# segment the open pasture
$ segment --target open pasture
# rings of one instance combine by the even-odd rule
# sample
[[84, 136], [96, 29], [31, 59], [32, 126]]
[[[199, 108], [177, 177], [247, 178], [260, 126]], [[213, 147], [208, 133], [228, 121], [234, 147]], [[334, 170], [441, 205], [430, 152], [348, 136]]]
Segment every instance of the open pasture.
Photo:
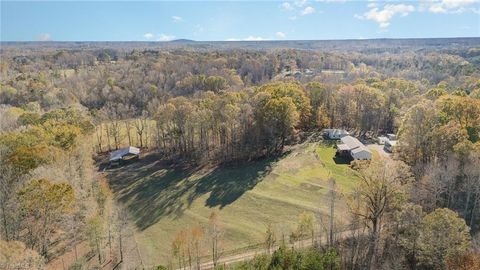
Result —
[[[304, 211], [315, 213], [318, 219], [328, 214], [328, 177], [335, 178], [340, 192], [347, 193], [353, 188], [358, 178], [354, 171], [342, 160], [334, 159], [335, 149], [331, 146], [318, 143], [309, 143], [297, 146], [279, 158], [261, 160], [234, 167], [214, 167], [188, 168], [177, 166], [171, 166], [152, 155], [146, 157], [135, 163], [108, 171], [109, 183], [118, 201], [127, 208], [137, 229], [136, 237], [141, 255], [146, 265], [167, 264], [171, 254], [171, 243], [178, 232], [193, 225], [208, 226], [208, 217], [213, 210], [218, 211], [222, 228], [224, 233], [221, 245], [224, 252], [263, 242], [266, 225], [270, 223], [274, 226], [279, 237], [283, 234], [287, 236], [295, 229], [297, 216]], [[336, 215], [340, 221], [346, 218], [347, 211], [342, 196], [338, 196]]]

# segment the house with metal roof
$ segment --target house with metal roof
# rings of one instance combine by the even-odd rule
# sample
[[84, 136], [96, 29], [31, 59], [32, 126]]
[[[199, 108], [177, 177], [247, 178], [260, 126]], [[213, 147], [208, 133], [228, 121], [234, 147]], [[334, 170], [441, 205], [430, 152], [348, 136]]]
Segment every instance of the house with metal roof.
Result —
[[131, 146], [124, 148], [111, 152], [110, 155], [109, 162], [112, 164], [118, 163], [122, 163], [124, 161], [135, 159], [139, 159], [140, 150], [139, 148]]
[[337, 155], [347, 158], [355, 160], [371, 160], [372, 156], [372, 155], [371, 151], [366, 148], [357, 138], [350, 136], [345, 136], [340, 139], [341, 143], [337, 145]]
[[324, 136], [325, 138], [330, 139], [336, 140], [349, 135], [349, 134], [346, 130], [342, 129], [325, 129], [323, 130]]

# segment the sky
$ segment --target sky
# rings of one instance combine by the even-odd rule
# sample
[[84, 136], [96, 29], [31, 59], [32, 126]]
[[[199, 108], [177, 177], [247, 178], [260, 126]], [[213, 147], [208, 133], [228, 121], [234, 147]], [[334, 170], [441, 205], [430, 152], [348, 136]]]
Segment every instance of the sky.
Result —
[[1, 18], [0, 41], [168, 41], [176, 39], [189, 39], [201, 41], [256, 40], [320, 40], [343, 39], [399, 38], [462, 37], [480, 37], [480, 0], [441, 0], [395, 1], [302, 0], [288, 1], [146, 1], [6, 1], [0, 0]]

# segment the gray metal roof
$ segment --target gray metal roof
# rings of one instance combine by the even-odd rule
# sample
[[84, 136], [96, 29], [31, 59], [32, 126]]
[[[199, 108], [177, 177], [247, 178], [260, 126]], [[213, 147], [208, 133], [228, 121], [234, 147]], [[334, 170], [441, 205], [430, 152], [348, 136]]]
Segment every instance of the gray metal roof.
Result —
[[133, 155], [137, 155], [140, 153], [140, 149], [136, 147], [130, 146], [125, 148], [124, 148], [114, 151], [110, 153], [110, 157], [109, 161], [113, 161], [122, 159], [125, 155], [131, 154]]
[[351, 149], [352, 154], [355, 154], [360, 152], [365, 151], [369, 153], [372, 153], [364, 146], [360, 146], [362, 147], [358, 147], [352, 150]]
[[337, 147], [339, 150], [344, 151], [351, 149], [347, 146], [349, 145], [344, 144], [338, 144]]
[[350, 136], [346, 136], [340, 139], [342, 143], [347, 145], [350, 151], [358, 147], [364, 147], [364, 146], [359, 140], [354, 137]]
[[384, 143], [391, 145], [391, 146], [395, 146], [397, 143], [397, 141], [395, 140], [388, 140]]

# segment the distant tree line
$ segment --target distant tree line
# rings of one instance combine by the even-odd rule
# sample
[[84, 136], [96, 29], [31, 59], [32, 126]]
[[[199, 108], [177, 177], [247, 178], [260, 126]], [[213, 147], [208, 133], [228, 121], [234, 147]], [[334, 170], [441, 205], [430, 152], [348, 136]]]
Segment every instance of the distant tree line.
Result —
[[[327, 52], [287, 49], [258, 50], [112, 49], [87, 50], [49, 50], [27, 51], [8, 49], [1, 51], [0, 76], [0, 250], [12, 260], [30, 260], [40, 267], [67, 249], [77, 250], [78, 242], [87, 241], [100, 266], [108, 259], [122, 263], [128, 215], [115, 207], [107, 184], [96, 176], [92, 156], [97, 152], [105, 152], [128, 145], [151, 148], [165, 159], [223, 163], [243, 161], [281, 154], [286, 146], [299, 142], [308, 134], [329, 127], [346, 129], [362, 139], [373, 139], [377, 134], [396, 133], [400, 139], [391, 161], [381, 161], [356, 165], [361, 180], [353, 193], [346, 195], [352, 228], [364, 228], [361, 232], [353, 230], [347, 238], [340, 239], [333, 220], [335, 208], [331, 202], [331, 216], [327, 244], [313, 243], [313, 248], [290, 249], [286, 242], [320, 238], [314, 228], [317, 220], [306, 212], [299, 217], [298, 227], [287, 236], [276, 235], [275, 225], [267, 224], [265, 240], [266, 254], [239, 265], [240, 269], [476, 269], [479, 259], [475, 235], [480, 228], [480, 75], [477, 49], [421, 50], [411, 52], [400, 50], [394, 54], [383, 54], [376, 50]], [[211, 215], [208, 228], [193, 227], [179, 231], [171, 247], [176, 267], [198, 269], [199, 259], [206, 248], [215, 266], [220, 267], [222, 229], [217, 215]]]

